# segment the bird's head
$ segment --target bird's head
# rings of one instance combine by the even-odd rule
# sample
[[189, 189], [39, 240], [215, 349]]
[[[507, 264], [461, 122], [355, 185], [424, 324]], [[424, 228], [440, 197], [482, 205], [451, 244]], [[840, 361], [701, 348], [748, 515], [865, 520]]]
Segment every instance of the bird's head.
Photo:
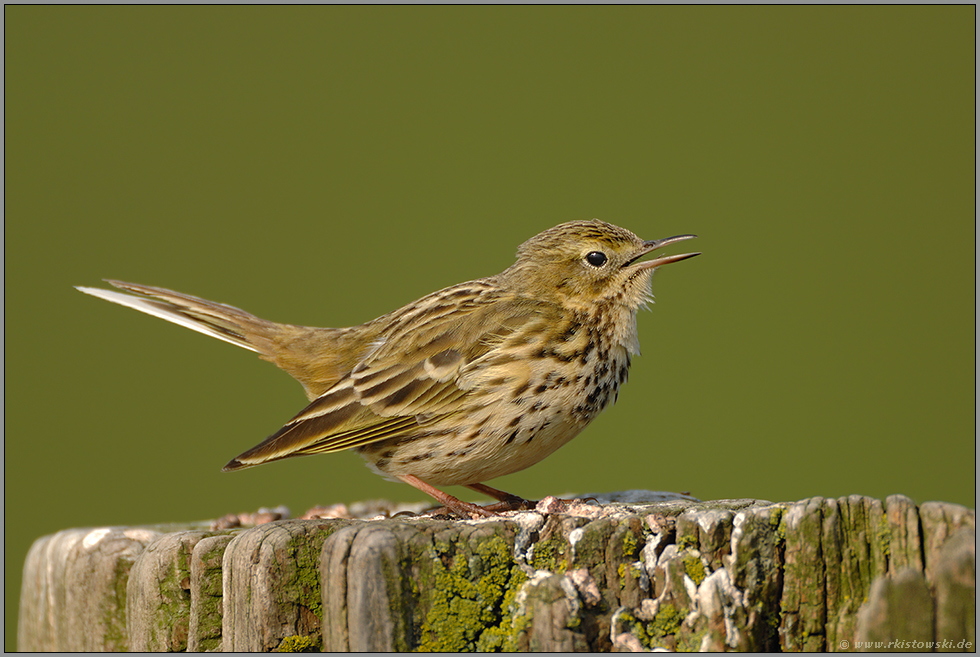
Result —
[[501, 274], [510, 286], [543, 299], [553, 299], [573, 308], [587, 310], [599, 303], [619, 303], [634, 310], [650, 299], [650, 282], [653, 271], [660, 266], [693, 257], [700, 253], [664, 255], [648, 260], [639, 260], [644, 256], [664, 246], [696, 237], [692, 235], [681, 235], [658, 240], [644, 241], [629, 230], [596, 219], [589, 221], [575, 221], [561, 224], [532, 237], [519, 247], [515, 264]]

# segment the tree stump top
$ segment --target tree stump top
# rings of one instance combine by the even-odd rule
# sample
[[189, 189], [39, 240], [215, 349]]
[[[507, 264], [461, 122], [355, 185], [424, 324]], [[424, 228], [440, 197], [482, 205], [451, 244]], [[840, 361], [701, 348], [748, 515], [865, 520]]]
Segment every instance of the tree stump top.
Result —
[[282, 509], [184, 526], [72, 529], [37, 539], [25, 563], [18, 640], [20, 650], [381, 650], [636, 650], [653, 648], [719, 650], [846, 650], [903, 639], [909, 649], [975, 649], [975, 512], [957, 505], [932, 502], [919, 505], [898, 494], [883, 501], [860, 496], [776, 504], [757, 500], [699, 501], [686, 496], [627, 491], [563, 505], [549, 497], [534, 510], [480, 521], [381, 515], [398, 509], [378, 502], [316, 510], [319, 517], [273, 520]]

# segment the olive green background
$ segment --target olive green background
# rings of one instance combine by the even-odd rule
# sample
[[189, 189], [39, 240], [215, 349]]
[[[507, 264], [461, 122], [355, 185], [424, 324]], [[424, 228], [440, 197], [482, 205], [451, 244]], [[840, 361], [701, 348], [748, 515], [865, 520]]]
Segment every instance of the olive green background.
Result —
[[291, 460], [232, 474], [218, 471], [227, 460], [264, 439], [306, 403], [299, 385], [250, 353], [72, 290], [108, 277], [167, 287], [238, 306], [273, 320], [324, 326], [359, 324], [439, 288], [505, 269], [521, 241], [561, 221], [599, 217], [651, 239], [693, 231], [702, 257], [661, 269], [653, 280], [658, 303], [638, 317], [643, 350], [617, 403], [571, 444], [534, 468], [489, 483], [527, 497], [636, 488], [690, 492], [701, 498], [795, 499], [856, 493], [975, 504], [975, 132], [974, 7], [236, 7], [5, 7], [5, 13], [5, 648], [13, 648], [21, 564], [34, 538], [68, 527], [198, 520], [285, 503], [297, 514], [314, 505], [374, 498], [422, 500], [420, 492], [375, 477], [353, 453]]

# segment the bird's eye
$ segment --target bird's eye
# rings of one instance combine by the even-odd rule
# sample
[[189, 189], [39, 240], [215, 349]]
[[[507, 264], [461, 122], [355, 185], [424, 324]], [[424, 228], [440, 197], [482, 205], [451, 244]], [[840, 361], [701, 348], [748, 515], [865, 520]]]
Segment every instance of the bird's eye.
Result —
[[608, 259], [604, 253], [596, 251], [594, 251], [587, 254], [585, 258], [587, 262], [591, 265], [595, 267], [600, 267], [604, 265]]

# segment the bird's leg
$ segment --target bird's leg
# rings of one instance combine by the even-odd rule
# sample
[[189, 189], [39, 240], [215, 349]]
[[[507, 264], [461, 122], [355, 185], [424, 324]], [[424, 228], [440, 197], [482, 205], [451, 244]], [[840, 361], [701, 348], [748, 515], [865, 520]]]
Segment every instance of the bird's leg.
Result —
[[[445, 508], [461, 516], [477, 518], [484, 517], [494, 517], [498, 514], [493, 510], [460, 500], [424, 482], [413, 475], [396, 475], [398, 479], [414, 487], [432, 497], [442, 504]], [[506, 495], [500, 491], [495, 492]]]
[[[483, 484], [471, 484], [466, 487], [494, 498], [501, 502], [484, 506], [483, 509], [494, 511], [523, 510], [530, 510], [535, 509], [538, 503], [537, 501], [529, 500], [520, 497]], [[591, 501], [601, 507], [600, 501], [593, 497], [588, 498], [566, 499], [554, 499], [559, 510], [564, 512], [571, 504]]]
[[535, 501], [527, 500], [518, 496], [491, 487], [484, 484], [477, 483], [465, 485], [465, 487], [498, 500], [499, 504], [492, 504], [482, 508], [487, 510], [496, 511], [519, 510], [527, 510], [532, 509], [537, 505]]

